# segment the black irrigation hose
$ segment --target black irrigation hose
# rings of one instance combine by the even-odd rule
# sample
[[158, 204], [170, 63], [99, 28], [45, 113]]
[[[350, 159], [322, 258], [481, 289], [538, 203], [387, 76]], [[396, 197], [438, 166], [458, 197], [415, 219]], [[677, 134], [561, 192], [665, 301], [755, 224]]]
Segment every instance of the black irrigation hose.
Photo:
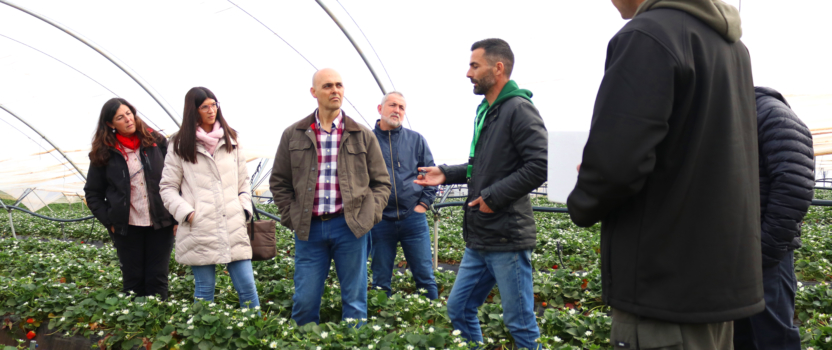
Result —
[[6, 205], [9, 211], [14, 210], [18, 210], [31, 215], [44, 219], [52, 221], [61, 222], [76, 222], [89, 220], [95, 217], [91, 215], [86, 217], [73, 219], [61, 219], [49, 217], [35, 213], [25, 209], [10, 205]]
[[[77, 222], [89, 220], [95, 218], [92, 215], [85, 217], [73, 219], [64, 219], [54, 218], [38, 214], [25, 209], [10, 205], [6, 205], [7, 210], [17, 210], [47, 220], [59, 222]], [[568, 208], [544, 207], [533, 207], [533, 211], [555, 213], [568, 213]], [[447, 202], [441, 203], [434, 204], [434, 208], [438, 209], [446, 207], [463, 206], [464, 202]], [[832, 200], [813, 200], [811, 205], [818, 206], [828, 206], [832, 207]], [[255, 208], [257, 212], [279, 222], [280, 218], [272, 214], [266, 212], [258, 208]], [[260, 198], [269, 198], [271, 197], [253, 196]]]
[[[533, 207], [533, 211], [541, 212], [560, 213], [568, 213], [567, 208], [545, 207]], [[446, 202], [444, 203], [433, 204], [435, 209], [439, 209], [444, 207], [463, 206], [464, 202]]]

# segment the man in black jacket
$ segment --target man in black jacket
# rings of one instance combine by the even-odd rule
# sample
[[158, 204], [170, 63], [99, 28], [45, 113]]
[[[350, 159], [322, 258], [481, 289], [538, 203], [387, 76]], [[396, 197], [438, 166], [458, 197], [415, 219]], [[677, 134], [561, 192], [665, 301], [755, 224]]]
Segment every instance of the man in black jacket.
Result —
[[756, 86], [757, 119], [759, 154], [762, 262], [764, 290], [766, 306], [765, 311], [747, 318], [735, 321], [734, 345], [736, 349], [800, 349], [800, 336], [798, 328], [793, 324], [796, 283], [793, 251], [801, 246], [800, 235], [800, 225], [812, 202], [814, 183], [814, 157], [812, 136], [808, 127], [800, 120], [780, 93], [770, 88]]
[[567, 201], [570, 216], [577, 225], [587, 227], [601, 221], [602, 297], [613, 310], [611, 341], [618, 348], [660, 348], [683, 345], [680, 348], [731, 349], [733, 321], [764, 310], [760, 249], [759, 182], [755, 102], [749, 53], [742, 42], [738, 10], [718, 0], [612, 0], [624, 19], [633, 18], [609, 42], [604, 76], [596, 100], [589, 137], [585, 147], [576, 186]]
[[463, 222], [463, 235], [466, 242], [466, 250], [447, 305], [448, 313], [455, 329], [470, 341], [483, 341], [476, 311], [484, 302], [496, 284], [499, 288], [505, 321], [518, 348], [539, 349], [539, 331], [533, 308], [533, 296], [531, 254], [536, 244], [536, 230], [529, 193], [545, 182], [547, 173], [547, 133], [542, 119], [530, 99], [533, 93], [518, 88], [516, 83], [509, 79], [513, 67], [514, 57], [509, 45], [501, 39], [486, 39], [473, 44], [470, 67], [467, 75], [474, 85], [474, 93], [485, 97], [477, 110], [474, 134], [468, 163], [459, 165], [422, 168], [426, 173], [425, 178], [415, 183], [425, 186], [468, 183], [468, 191]]

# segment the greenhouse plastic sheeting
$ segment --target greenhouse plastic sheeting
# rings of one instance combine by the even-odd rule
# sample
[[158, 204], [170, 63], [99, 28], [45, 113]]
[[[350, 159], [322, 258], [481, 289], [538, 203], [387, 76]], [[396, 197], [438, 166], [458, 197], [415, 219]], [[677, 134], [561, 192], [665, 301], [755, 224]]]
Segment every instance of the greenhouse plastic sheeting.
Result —
[[[195, 86], [206, 86], [216, 93], [229, 124], [237, 130], [248, 160], [273, 156], [284, 128], [314, 111], [316, 104], [309, 91], [314, 68], [333, 67], [340, 71], [346, 87], [344, 112], [363, 125], [374, 125], [382, 92], [366, 65], [340, 29], [315, 1], [204, 0], [115, 2], [104, 0], [14, 0], [10, 2], [50, 18], [75, 32], [113, 56], [149, 87], [173, 117], [133, 80], [103, 56], [58, 29], [12, 7], [0, 3], [0, 103], [37, 128], [85, 172], [89, 166], [87, 154], [102, 104], [111, 97], [122, 96], [132, 103], [149, 126], [169, 135], [177, 131], [187, 90]], [[390, 1], [323, 0], [364, 53], [386, 90], [402, 90], [408, 103], [405, 126], [424, 134], [438, 164], [465, 162], [470, 142], [474, 112], [482, 97], [474, 95], [467, 74], [471, 43], [492, 36], [508, 40], [517, 60], [511, 78], [534, 93], [533, 99], [550, 131], [588, 131], [596, 92], [602, 77], [607, 41], [626, 23], [608, 1], [532, 1], [507, 4], [502, 1]], [[775, 0], [746, 1], [742, 6], [743, 38], [752, 55], [755, 83], [781, 90], [801, 117], [813, 129], [832, 127], [829, 111], [832, 104], [832, 73], [827, 68], [825, 46], [819, 45], [831, 30], [825, 16], [832, 11], [831, 2], [814, 2], [812, 11]], [[83, 179], [46, 141], [9, 114], [0, 110], [0, 191], [33, 189], [83, 195]], [[775, 27], [769, 19], [776, 17], [786, 21]], [[254, 192], [267, 193], [267, 180]], [[251, 161], [248, 168], [253, 171], [257, 162]], [[588, 15], [562, 16], [567, 13]]]

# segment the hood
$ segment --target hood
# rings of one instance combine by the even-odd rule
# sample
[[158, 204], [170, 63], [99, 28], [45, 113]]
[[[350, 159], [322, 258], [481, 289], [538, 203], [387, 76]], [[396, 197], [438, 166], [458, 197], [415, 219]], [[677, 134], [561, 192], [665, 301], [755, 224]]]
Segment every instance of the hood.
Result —
[[755, 87], [755, 94], [757, 99], [768, 96], [775, 98], [786, 104], [790, 109], [791, 107], [781, 93], [771, 88], [767, 87]]
[[705, 23], [716, 31], [728, 41], [733, 43], [738, 41], [742, 34], [739, 12], [736, 8], [720, 0], [645, 0], [639, 7], [636, 12], [635, 16], [653, 9], [664, 8], [669, 8], [683, 11], [697, 18]]

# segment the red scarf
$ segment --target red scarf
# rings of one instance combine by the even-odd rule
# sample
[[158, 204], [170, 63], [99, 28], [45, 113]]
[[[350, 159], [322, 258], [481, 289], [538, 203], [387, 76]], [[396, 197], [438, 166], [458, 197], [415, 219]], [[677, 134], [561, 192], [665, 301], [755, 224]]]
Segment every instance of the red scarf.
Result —
[[[128, 148], [134, 151], [138, 149], [141, 144], [140, 140], [135, 133], [129, 137], [126, 137], [116, 132], [116, 136], [118, 143], [116, 147], [122, 154], [126, 160], [127, 156], [126, 151], [125, 152], [124, 147]], [[150, 132], [154, 131], [150, 128], [146, 129]], [[152, 146], [156, 146], [155, 142]]]

